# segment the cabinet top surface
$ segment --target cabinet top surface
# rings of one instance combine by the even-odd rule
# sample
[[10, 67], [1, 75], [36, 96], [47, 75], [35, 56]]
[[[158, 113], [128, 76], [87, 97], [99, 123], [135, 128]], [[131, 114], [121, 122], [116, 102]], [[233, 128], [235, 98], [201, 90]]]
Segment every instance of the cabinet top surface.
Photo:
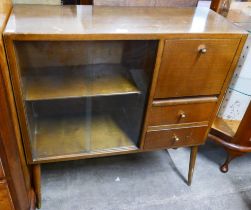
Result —
[[155, 35], [158, 39], [158, 35], [173, 34], [201, 34], [205, 33], [214, 34], [242, 34], [246, 32], [235, 26], [227, 20], [209, 9], [201, 7], [193, 8], [157, 8], [135, 7], [108, 7], [86, 6], [55, 6], [21, 5], [15, 5], [5, 30], [5, 34], [30, 35], [103, 35]]

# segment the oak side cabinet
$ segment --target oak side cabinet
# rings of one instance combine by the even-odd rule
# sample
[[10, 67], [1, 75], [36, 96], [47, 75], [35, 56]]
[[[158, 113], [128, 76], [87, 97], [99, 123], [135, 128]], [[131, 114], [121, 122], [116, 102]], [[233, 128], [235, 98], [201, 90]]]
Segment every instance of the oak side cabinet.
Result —
[[1, 0], [0, 3], [0, 210], [33, 210], [35, 207], [35, 195], [32, 187], [29, 167], [26, 162], [19, 128], [17, 116], [9, 74], [3, 38], [3, 32], [12, 8], [11, 0]]
[[51, 162], [122, 154], [188, 146], [191, 150], [188, 184], [191, 184], [192, 177], [198, 146], [204, 143], [225, 91], [234, 70], [247, 35], [244, 31], [236, 27], [214, 12], [206, 8], [145, 8], [141, 7], [133, 8], [83, 6], [29, 6], [15, 6], [5, 30], [4, 37], [10, 68], [10, 72], [26, 156], [28, 163], [32, 165], [35, 178], [34, 182], [39, 207], [41, 203], [40, 178], [40, 164]]

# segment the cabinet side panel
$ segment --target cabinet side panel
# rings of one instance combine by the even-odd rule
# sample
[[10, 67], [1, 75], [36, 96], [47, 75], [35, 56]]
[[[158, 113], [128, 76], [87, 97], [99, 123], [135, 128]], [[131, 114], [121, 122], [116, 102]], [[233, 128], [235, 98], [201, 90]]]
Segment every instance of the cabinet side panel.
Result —
[[25, 210], [29, 208], [30, 202], [28, 196], [31, 188], [29, 170], [27, 166], [23, 151], [23, 147], [15, 109], [14, 101], [8, 73], [8, 69], [3, 46], [2, 40], [1, 39], [0, 50], [1, 62], [0, 71], [0, 99], [1, 97], [0, 104], [1, 109], [0, 116], [0, 131], [2, 144], [6, 155], [6, 162], [4, 163], [4, 167], [7, 174], [9, 174], [9, 179], [8, 179], [10, 190], [14, 204], [16, 209]]

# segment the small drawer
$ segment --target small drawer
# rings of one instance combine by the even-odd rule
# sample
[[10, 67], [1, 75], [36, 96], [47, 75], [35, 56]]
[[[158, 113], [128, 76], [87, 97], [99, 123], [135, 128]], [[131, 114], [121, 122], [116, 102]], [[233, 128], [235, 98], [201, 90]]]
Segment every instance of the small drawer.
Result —
[[6, 181], [0, 181], [0, 210], [11, 210], [15, 209], [13, 208], [13, 204], [11, 199], [8, 187]]
[[205, 126], [195, 127], [189, 127], [177, 128], [162, 130], [151, 130], [147, 132], [144, 145], [144, 149], [154, 149], [169, 148], [173, 148], [187, 146], [203, 144], [205, 139], [204, 140], [205, 136], [208, 126], [206, 124]]
[[3, 168], [2, 163], [0, 158], [0, 180], [4, 178], [5, 177]]
[[166, 125], [172, 124], [189, 123], [198, 122], [209, 121], [217, 102], [217, 97], [205, 97], [203, 98], [188, 99], [166, 100], [160, 100], [154, 101], [151, 109], [149, 118], [148, 123], [149, 126]]

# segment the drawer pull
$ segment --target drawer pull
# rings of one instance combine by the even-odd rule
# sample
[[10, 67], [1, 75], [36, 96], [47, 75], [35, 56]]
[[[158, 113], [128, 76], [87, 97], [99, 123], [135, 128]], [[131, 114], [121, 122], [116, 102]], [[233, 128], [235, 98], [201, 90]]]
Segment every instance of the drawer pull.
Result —
[[175, 142], [178, 142], [180, 140], [178, 136], [174, 135], [173, 138]]
[[198, 47], [198, 51], [202, 54], [204, 54], [208, 51], [207, 50], [205, 46], [206, 45], [201, 45]]
[[180, 112], [180, 119], [182, 119], [186, 118], [186, 116], [185, 112]]

